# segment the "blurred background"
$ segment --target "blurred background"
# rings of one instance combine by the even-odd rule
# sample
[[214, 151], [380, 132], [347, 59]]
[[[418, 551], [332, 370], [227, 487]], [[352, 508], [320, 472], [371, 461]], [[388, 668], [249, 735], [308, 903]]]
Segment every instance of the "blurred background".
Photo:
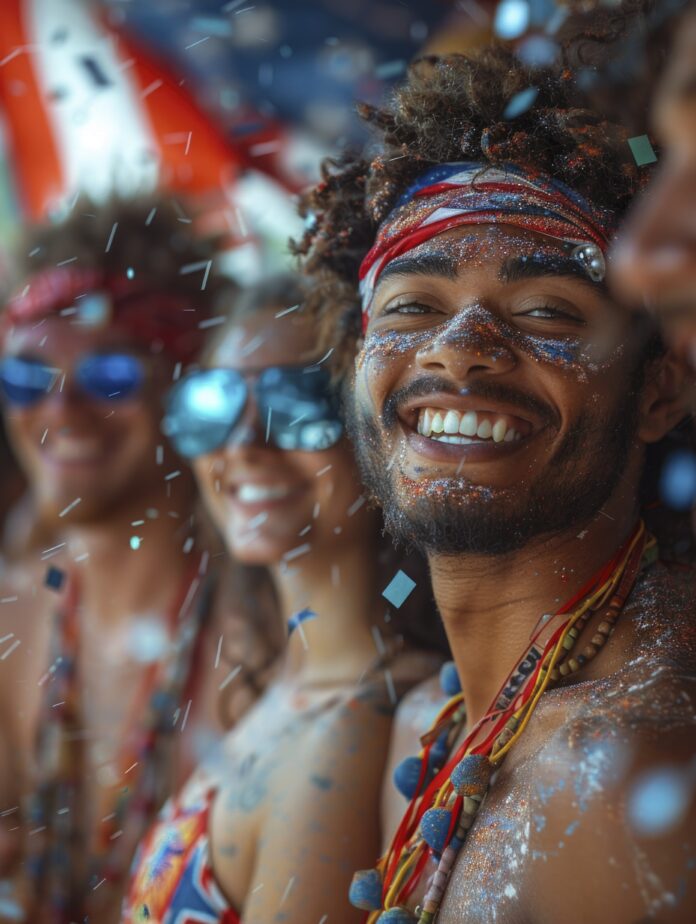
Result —
[[[316, 179], [321, 158], [369, 142], [356, 111], [356, 101], [379, 102], [416, 56], [439, 51], [467, 51], [496, 37], [513, 44], [521, 58], [542, 65], [553, 60], [558, 50], [555, 38], [568, 13], [550, 0], [197, 0], [2, 0], [0, 7], [0, 287], [11, 285], [10, 253], [25, 222], [66, 217], [81, 191], [100, 203], [112, 193], [146, 192], [160, 186], [177, 200], [202, 202], [210, 223], [230, 239], [222, 270], [246, 285], [288, 264], [287, 239], [302, 230], [293, 201], [298, 191]], [[3, 473], [0, 513], [10, 507], [23, 488], [4, 443], [0, 442]], [[181, 221], [189, 220], [181, 204]]]

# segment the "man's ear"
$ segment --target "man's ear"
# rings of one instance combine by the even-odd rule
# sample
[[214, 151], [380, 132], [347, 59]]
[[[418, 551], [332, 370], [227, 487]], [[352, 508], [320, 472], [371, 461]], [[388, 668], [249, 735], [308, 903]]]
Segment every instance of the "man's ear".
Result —
[[684, 358], [668, 350], [662, 356], [650, 363], [646, 375], [639, 406], [639, 419], [638, 436], [644, 443], [654, 443], [659, 441], [689, 413], [689, 398], [693, 398], [694, 374]]

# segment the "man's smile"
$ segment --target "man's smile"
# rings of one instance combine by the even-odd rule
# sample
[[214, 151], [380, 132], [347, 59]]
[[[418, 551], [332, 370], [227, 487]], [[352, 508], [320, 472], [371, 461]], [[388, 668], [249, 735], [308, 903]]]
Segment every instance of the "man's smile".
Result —
[[531, 438], [545, 429], [546, 422], [538, 416], [525, 411], [526, 416], [522, 416], [517, 408], [470, 394], [461, 396], [438, 392], [406, 401], [398, 410], [397, 418], [410, 447], [417, 453], [436, 460], [467, 459], [474, 461], [494, 460], [517, 450]]

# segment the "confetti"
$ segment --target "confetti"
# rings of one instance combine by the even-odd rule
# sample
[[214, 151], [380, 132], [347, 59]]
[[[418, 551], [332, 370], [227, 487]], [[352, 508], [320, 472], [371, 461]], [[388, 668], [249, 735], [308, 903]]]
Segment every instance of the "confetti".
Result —
[[503, 0], [497, 7], [494, 19], [494, 32], [500, 39], [511, 40], [519, 38], [529, 28], [531, 13], [530, 6], [526, 0]]
[[670, 507], [681, 510], [688, 510], [696, 500], [696, 455], [686, 451], [680, 451], [672, 454], [667, 460], [661, 474], [660, 489], [662, 497]]
[[657, 162], [657, 156], [647, 135], [640, 135], [627, 140], [637, 166], [642, 166]]
[[219, 690], [225, 689], [232, 681], [242, 670], [242, 666], [238, 665], [229, 672], [229, 673], [219, 686]]
[[303, 623], [317, 618], [317, 613], [307, 608], [305, 608], [290, 617], [288, 621], [288, 635], [290, 635]]
[[415, 582], [400, 569], [381, 595], [398, 609], [404, 602], [416, 586]]
[[311, 548], [310, 543], [306, 543], [289, 551], [282, 556], [285, 562], [289, 562], [295, 559], [308, 552]]
[[21, 643], [21, 639], [16, 639], [4, 653], [0, 656], [0, 660], [3, 661], [12, 653], [16, 650], [16, 649]]
[[375, 74], [378, 78], [383, 80], [395, 77], [405, 72], [407, 64], [405, 60], [400, 59], [389, 62], [386, 62], [378, 66], [375, 70]]
[[50, 588], [56, 591], [60, 590], [63, 584], [65, 577], [65, 573], [61, 570], [52, 566], [48, 568], [45, 579], [45, 585]]
[[523, 114], [531, 108], [537, 97], [539, 91], [537, 87], [529, 87], [514, 95], [509, 101], [503, 113], [503, 119], [508, 120], [512, 120]]
[[65, 508], [59, 513], [59, 517], [61, 518], [65, 516], [70, 512], [81, 502], [81, 498], [77, 498], [73, 501]]
[[118, 222], [114, 222], [105, 248], [105, 252], [109, 252], [111, 248], [118, 226]]
[[300, 304], [292, 306], [281, 311], [275, 314], [275, 318], [280, 318], [300, 308]]

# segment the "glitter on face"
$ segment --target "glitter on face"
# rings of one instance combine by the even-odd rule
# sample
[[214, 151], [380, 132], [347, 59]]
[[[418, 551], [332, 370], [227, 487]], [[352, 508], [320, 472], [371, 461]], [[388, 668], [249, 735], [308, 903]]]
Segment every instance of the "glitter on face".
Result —
[[[489, 523], [485, 536], [476, 531], [477, 540], [494, 543], [493, 526], [518, 542], [542, 529], [557, 529], [558, 511], [577, 513], [578, 523], [592, 516], [611, 494], [606, 471], [624, 471], [633, 417], [628, 385], [629, 369], [620, 347], [604, 353], [601, 363], [588, 346], [589, 335], [611, 310], [606, 299], [585, 280], [578, 284], [561, 243], [539, 240], [516, 229], [480, 227], [475, 230], [461, 228], [426, 242], [411, 252], [403, 276], [386, 277], [376, 295], [374, 315], [356, 362], [354, 436], [366, 481], [388, 513], [388, 528], [404, 539], [433, 550], [439, 547], [432, 532], [418, 538], [416, 522], [429, 522], [442, 529], [442, 551], [454, 551], [455, 537], [463, 529], [473, 536], [471, 514]], [[476, 468], [476, 477], [418, 456], [397, 416], [410, 386], [422, 387], [407, 394], [408, 400], [439, 391], [497, 402], [537, 422], [530, 444], [520, 443], [520, 463], [514, 466], [491, 459], [487, 468]], [[617, 401], [616, 386], [626, 387], [626, 402]]]
[[[609, 309], [605, 310], [600, 325], [588, 325], [592, 330], [582, 330], [582, 335], [553, 336], [551, 325], [548, 334], [525, 329], [523, 318], [515, 316], [530, 308], [555, 308], [555, 299], [545, 294], [538, 294], [531, 305], [529, 297], [541, 281], [540, 293], [549, 289], [548, 277], [531, 277], [521, 294], [517, 292], [511, 306], [509, 295], [502, 284], [490, 298], [473, 297], [469, 304], [460, 306], [440, 324], [418, 329], [398, 328], [403, 315], [384, 315], [385, 299], [376, 295], [372, 321], [356, 361], [358, 371], [372, 356], [384, 357], [424, 349], [435, 336], [438, 340], [452, 330], [452, 336], [459, 336], [462, 345], [494, 359], [506, 350], [522, 358], [552, 366], [587, 383], [589, 375], [605, 371], [623, 355], [622, 337], [617, 336], [618, 317]], [[545, 241], [511, 228], [488, 225], [473, 232], [469, 229], [460, 229], [440, 235], [414, 248], [409, 254], [409, 260], [424, 260], [440, 258], [457, 267], [462, 289], [466, 292], [470, 273], [490, 266], [491, 282], [507, 261], [517, 259], [522, 264], [546, 265], [550, 276], [558, 267], [558, 276], [566, 279], [573, 272], [568, 263], [569, 249], [559, 242]], [[428, 285], [421, 277], [413, 284], [419, 290], [427, 290]], [[400, 297], [389, 299], [390, 303], [403, 301]], [[566, 295], [561, 283], [558, 294]], [[578, 289], [573, 289], [573, 295], [578, 299]], [[388, 326], [392, 316], [396, 324]]]

